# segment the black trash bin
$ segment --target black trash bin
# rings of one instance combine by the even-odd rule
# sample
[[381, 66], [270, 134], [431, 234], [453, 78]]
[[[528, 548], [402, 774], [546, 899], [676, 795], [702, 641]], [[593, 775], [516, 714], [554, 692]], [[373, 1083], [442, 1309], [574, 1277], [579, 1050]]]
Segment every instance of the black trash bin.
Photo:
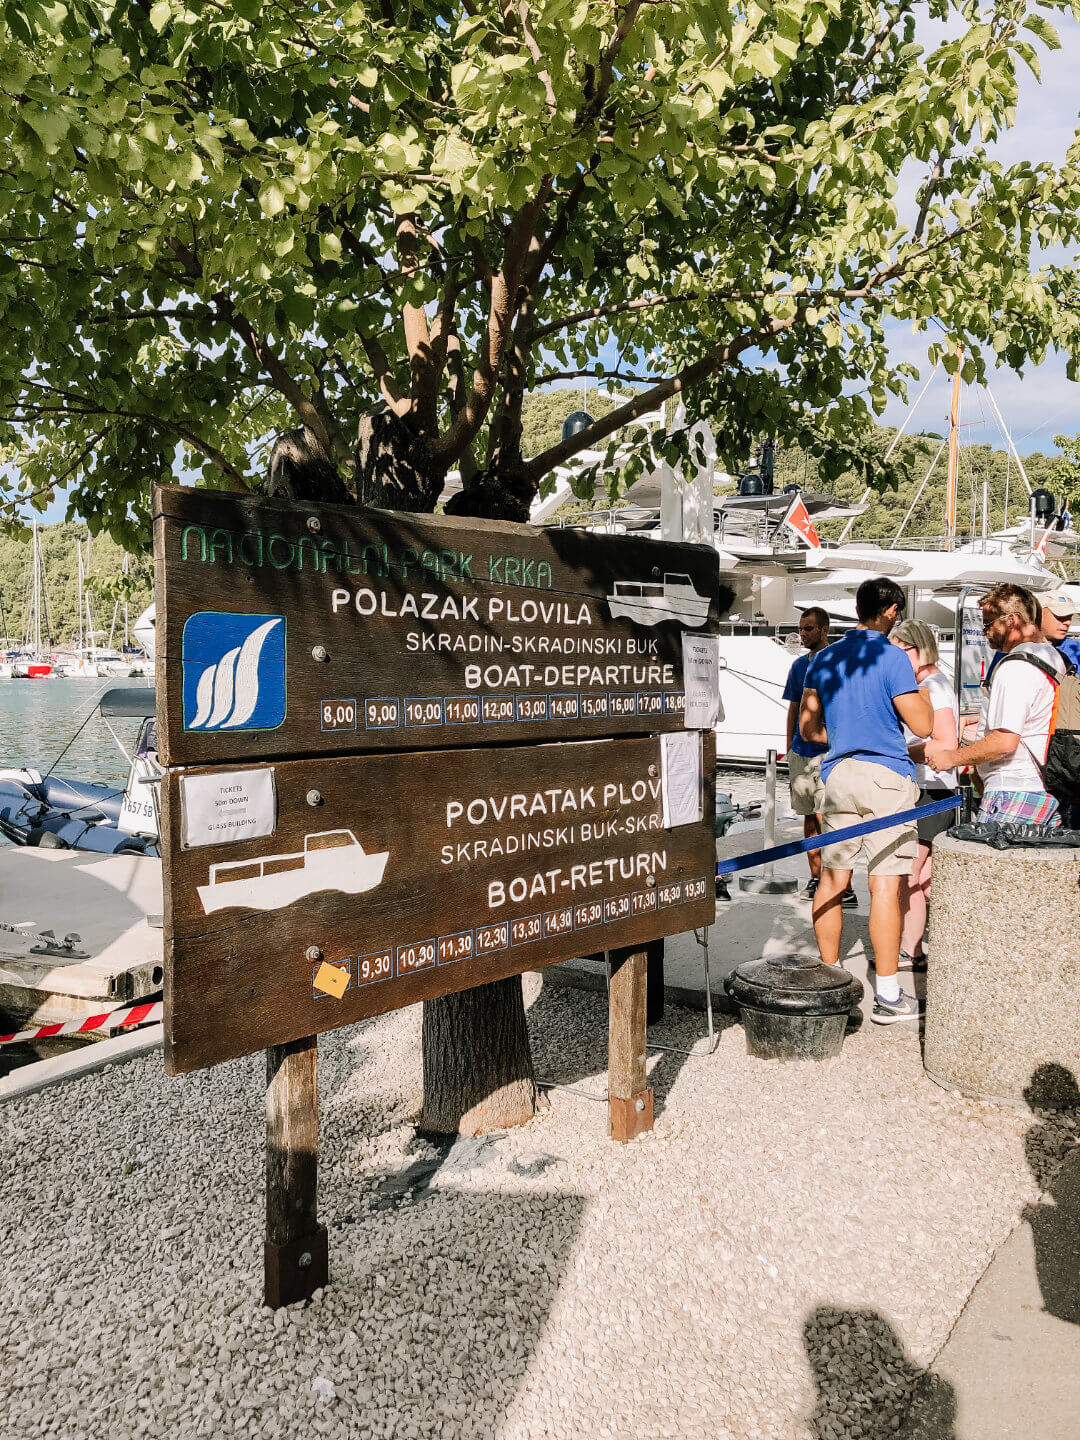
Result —
[[739, 1008], [749, 1053], [759, 1058], [789, 1060], [821, 1060], [840, 1054], [849, 1014], [862, 995], [862, 982], [838, 966], [829, 966], [791, 954], [745, 962], [727, 977], [724, 989]]

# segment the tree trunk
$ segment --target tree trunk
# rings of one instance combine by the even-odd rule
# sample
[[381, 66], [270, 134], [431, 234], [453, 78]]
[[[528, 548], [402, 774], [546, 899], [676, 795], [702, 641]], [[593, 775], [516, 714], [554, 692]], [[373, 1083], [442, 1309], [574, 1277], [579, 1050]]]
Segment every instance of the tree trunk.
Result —
[[355, 471], [357, 499], [361, 504], [394, 510], [431, 513], [445, 483], [446, 468], [433, 462], [426, 441], [389, 410], [379, 410], [363, 417], [359, 423]]
[[477, 472], [467, 483], [461, 492], [451, 498], [446, 505], [446, 513], [464, 516], [475, 516], [526, 523], [529, 519], [531, 503], [537, 488], [523, 464], [496, 460], [489, 468]]
[[424, 1100], [421, 1129], [429, 1132], [474, 1135], [524, 1123], [535, 1113], [536, 1089], [520, 977], [512, 977], [424, 1003], [422, 1035]]
[[[421, 1128], [436, 1133], [478, 1134], [527, 1122], [536, 1112], [536, 1091], [521, 979], [513, 977], [424, 1003], [422, 1039], [424, 1082], [424, 1101]], [[466, 487], [447, 504], [447, 513], [490, 519], [528, 519], [528, 504], [488, 473], [474, 475]]]

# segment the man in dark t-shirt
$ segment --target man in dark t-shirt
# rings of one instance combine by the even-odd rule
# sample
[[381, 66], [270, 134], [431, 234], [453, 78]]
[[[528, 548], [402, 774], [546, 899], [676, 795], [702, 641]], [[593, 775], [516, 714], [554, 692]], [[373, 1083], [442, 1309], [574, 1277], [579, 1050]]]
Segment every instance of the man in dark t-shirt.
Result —
[[[798, 730], [798, 716], [806, 672], [811, 660], [829, 643], [829, 615], [819, 607], [811, 607], [804, 612], [799, 623], [799, 636], [808, 653], [798, 657], [790, 668], [782, 697], [788, 704], [786, 736], [790, 799], [793, 812], [803, 818], [805, 839], [821, 835], [821, 807], [824, 785], [821, 775], [821, 761], [829, 746], [803, 740]], [[805, 893], [811, 899], [817, 888], [821, 866], [820, 850], [812, 850], [807, 856], [811, 877]]]

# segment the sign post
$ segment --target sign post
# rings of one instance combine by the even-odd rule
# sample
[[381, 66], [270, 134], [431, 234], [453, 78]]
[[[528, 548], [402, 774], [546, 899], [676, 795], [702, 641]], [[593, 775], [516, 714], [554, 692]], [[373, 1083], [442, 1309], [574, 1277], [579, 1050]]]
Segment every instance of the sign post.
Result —
[[317, 1037], [313, 1035], [266, 1050], [266, 1232], [264, 1246], [264, 1303], [274, 1308], [306, 1299], [328, 1282], [328, 1232], [317, 1220], [318, 1113], [317, 1084]]
[[162, 828], [165, 887], [165, 1067], [173, 1075], [265, 1049], [267, 1056], [267, 1303], [286, 1304], [327, 1283], [327, 1234], [317, 1221], [317, 1033], [596, 950], [614, 951], [610, 1032], [612, 1137], [624, 1141], [652, 1126], [645, 1074], [646, 947], [714, 919], [714, 746], [706, 690], [719, 606], [718, 556], [708, 547], [334, 506], [317, 507], [162, 487], [155, 492], [159, 752], [164, 764]]
[[609, 994], [609, 1069], [608, 1096], [610, 1133], [613, 1140], [625, 1143], [653, 1127], [653, 1094], [646, 1081], [646, 992], [647, 958], [644, 946], [615, 949], [611, 954], [611, 978]]

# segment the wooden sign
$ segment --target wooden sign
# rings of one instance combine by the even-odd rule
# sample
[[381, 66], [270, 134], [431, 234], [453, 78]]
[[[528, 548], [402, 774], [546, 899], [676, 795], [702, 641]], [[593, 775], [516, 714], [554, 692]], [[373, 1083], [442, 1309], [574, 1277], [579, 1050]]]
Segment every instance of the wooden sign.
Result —
[[315, 507], [172, 487], [155, 490], [155, 541], [160, 754], [166, 763], [214, 763], [271, 756], [466, 747], [537, 740], [675, 731], [684, 727], [683, 635], [716, 634], [719, 617], [719, 559], [712, 547], [664, 543], [642, 538], [325, 505]]
[[713, 923], [715, 737], [711, 733], [472, 750], [295, 760], [226, 768], [169, 770], [163, 784], [166, 881], [165, 1056], [170, 1073], [199, 1068], [423, 1000], [597, 950], [632, 945]]

